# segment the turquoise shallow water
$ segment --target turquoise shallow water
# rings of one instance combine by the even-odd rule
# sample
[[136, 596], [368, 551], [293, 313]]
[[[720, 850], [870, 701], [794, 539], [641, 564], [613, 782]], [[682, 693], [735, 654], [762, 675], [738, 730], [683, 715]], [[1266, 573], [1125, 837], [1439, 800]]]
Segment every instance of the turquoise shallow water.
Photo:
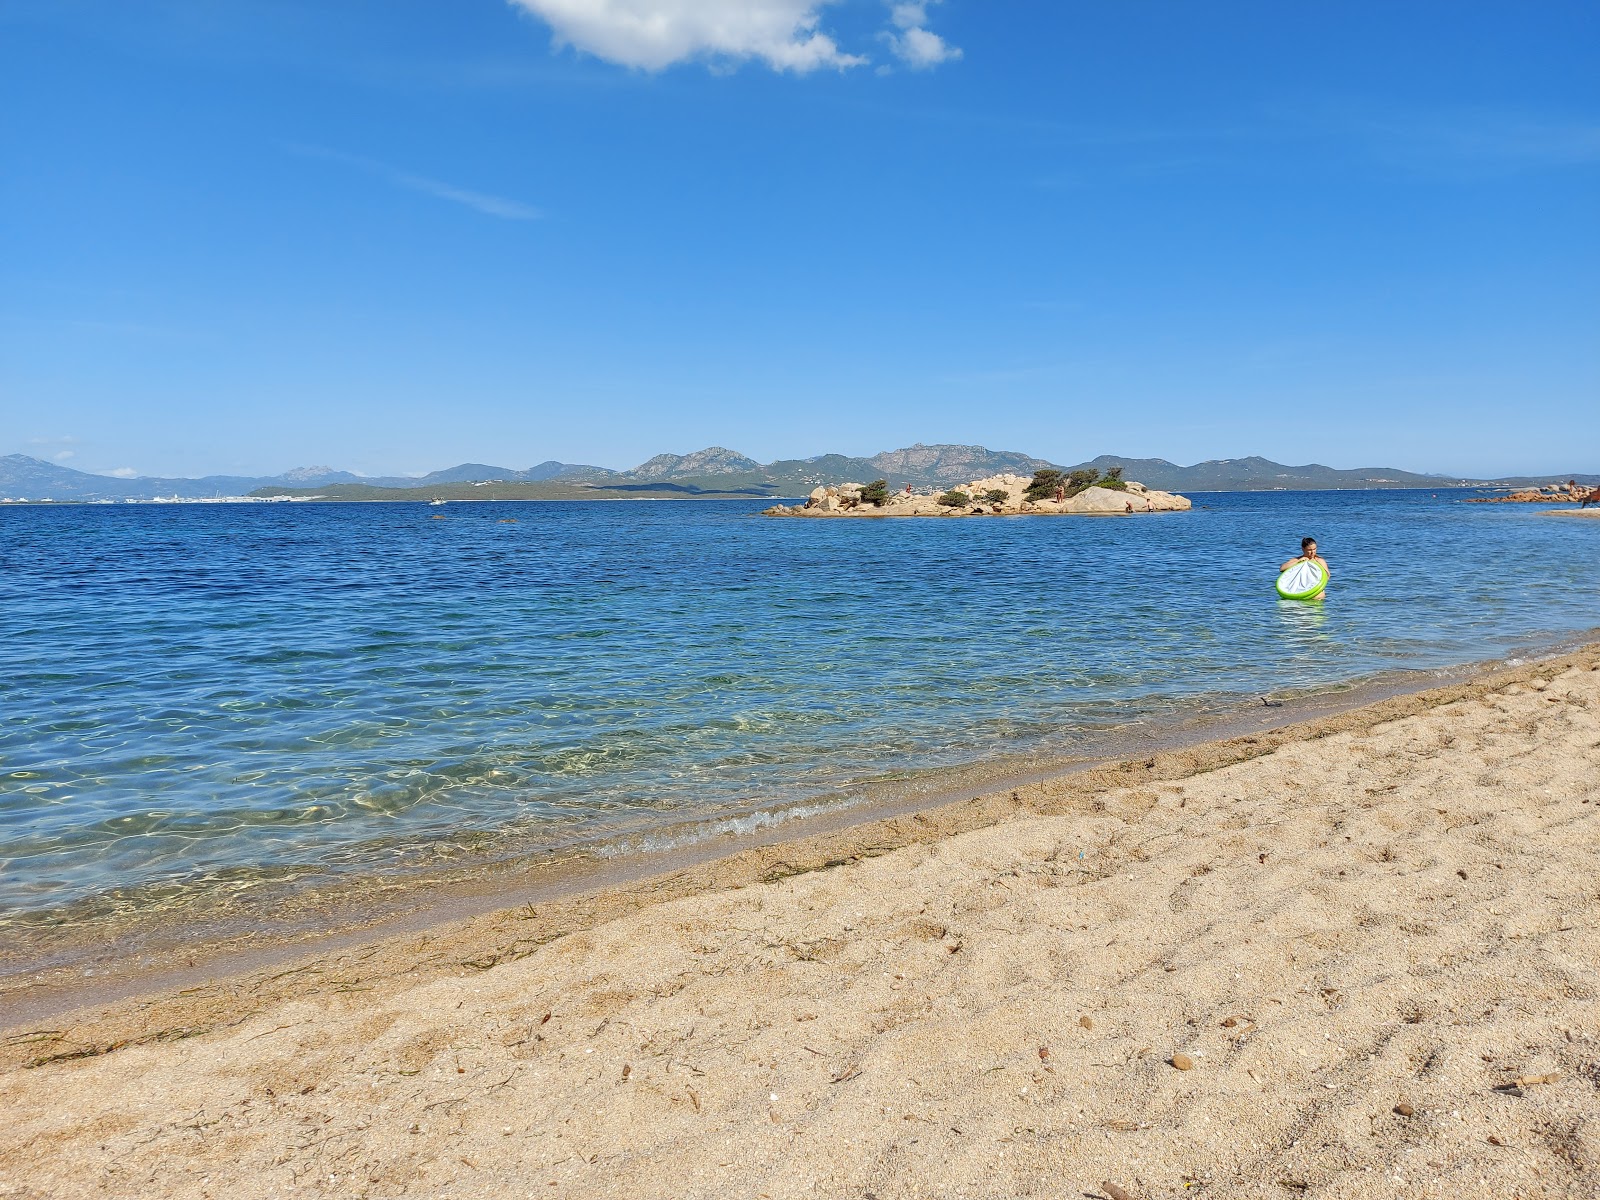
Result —
[[[1390, 669], [1431, 669], [1534, 650], [1600, 625], [1600, 523], [1549, 518], [1529, 506], [1473, 506], [1448, 493], [1201, 494], [1196, 512], [1126, 519], [1038, 518], [841, 522], [759, 519], [754, 503], [614, 503], [0, 508], [0, 923], [275, 877], [322, 881], [373, 869], [400, 871], [566, 845], [840, 791], [871, 775], [1024, 753], [1081, 754], [1109, 731], [1221, 710], [1262, 693], [1337, 687]], [[1320, 606], [1277, 601], [1271, 579], [1305, 532], [1316, 535], [1336, 574]]]

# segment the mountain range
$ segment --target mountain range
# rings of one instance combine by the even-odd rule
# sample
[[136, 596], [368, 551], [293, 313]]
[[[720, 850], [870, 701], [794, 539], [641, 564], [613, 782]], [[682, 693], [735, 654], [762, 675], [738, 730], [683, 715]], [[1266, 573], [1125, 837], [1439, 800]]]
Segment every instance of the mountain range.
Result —
[[[325, 466], [301, 467], [272, 477], [124, 478], [87, 473], [20, 454], [0, 457], [0, 498], [75, 501], [263, 495], [322, 496], [332, 499], [483, 499], [678, 496], [738, 496], [764, 498], [803, 495], [817, 486], [883, 478], [893, 487], [944, 487], [1002, 473], [1028, 474], [1056, 464], [1024, 454], [966, 445], [918, 445], [861, 458], [834, 454], [764, 464], [724, 447], [711, 447], [688, 455], [660, 454], [628, 471], [550, 460], [522, 470], [470, 462], [419, 477], [364, 477]], [[1186, 467], [1161, 459], [1140, 459], [1103, 455], [1089, 462], [1062, 466], [1062, 470], [1122, 468], [1126, 477], [1159, 489], [1183, 492], [1243, 490], [1303, 490], [1518, 485], [1553, 481], [1556, 476], [1469, 480], [1383, 468], [1336, 469], [1318, 464], [1286, 465], [1258, 457], [1210, 460]], [[1600, 475], [1577, 474], [1560, 476], [1600, 486]]]
[[464, 464], [421, 477], [366, 477], [324, 466], [299, 467], [272, 477], [216, 475], [201, 477], [120, 477], [88, 473], [20, 454], [0, 456], [0, 497], [63, 500], [146, 499], [171, 497], [198, 498], [245, 495], [262, 488], [313, 489], [342, 484], [387, 488], [411, 488], [436, 483], [448, 484], [495, 478], [535, 482], [557, 478], [570, 471], [574, 478], [615, 474], [606, 470], [547, 461], [521, 472], [478, 464]]

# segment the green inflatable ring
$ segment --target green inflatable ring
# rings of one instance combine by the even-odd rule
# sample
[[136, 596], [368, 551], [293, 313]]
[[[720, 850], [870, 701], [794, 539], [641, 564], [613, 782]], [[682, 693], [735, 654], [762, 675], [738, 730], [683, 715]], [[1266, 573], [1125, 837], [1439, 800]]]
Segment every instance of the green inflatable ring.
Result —
[[1276, 589], [1281, 598], [1292, 600], [1310, 600], [1320, 595], [1327, 585], [1328, 575], [1319, 564], [1303, 561], [1280, 573], [1276, 582]]

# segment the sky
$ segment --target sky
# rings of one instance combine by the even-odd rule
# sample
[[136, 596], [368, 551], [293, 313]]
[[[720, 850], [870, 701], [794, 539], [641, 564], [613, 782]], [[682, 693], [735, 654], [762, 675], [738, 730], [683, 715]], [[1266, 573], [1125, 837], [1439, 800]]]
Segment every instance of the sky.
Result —
[[549, 459], [616, 467], [720, 444], [762, 460], [972, 442], [1071, 463], [1105, 453], [1180, 461], [1244, 456], [1473, 475], [1600, 470], [1600, 9], [1592, 0], [1486, 3], [1469, 0], [929, 0], [0, 0], [0, 448], [92, 471], [165, 475], [258, 474], [323, 464], [367, 474], [419, 473], [466, 461], [518, 468]]

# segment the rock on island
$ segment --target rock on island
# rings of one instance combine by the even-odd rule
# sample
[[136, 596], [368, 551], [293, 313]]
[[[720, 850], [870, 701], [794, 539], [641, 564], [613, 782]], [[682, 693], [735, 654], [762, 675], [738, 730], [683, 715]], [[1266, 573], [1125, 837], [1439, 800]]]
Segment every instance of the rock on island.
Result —
[[917, 491], [909, 487], [890, 490], [883, 479], [869, 484], [851, 483], [814, 489], [803, 505], [777, 505], [765, 510], [763, 515], [785, 517], [945, 517], [1030, 514], [1122, 515], [1189, 510], [1193, 506], [1187, 497], [1149, 488], [1138, 482], [1122, 480], [1116, 468], [1104, 475], [1082, 471], [1066, 475], [1059, 471], [1043, 470], [1030, 477], [1007, 473], [973, 481], [946, 491]]
[[1505, 495], [1467, 499], [1466, 503], [1553, 503], [1576, 502], [1587, 508], [1589, 504], [1600, 503], [1600, 488], [1592, 488], [1572, 480], [1565, 484], [1554, 484], [1520, 489]]

